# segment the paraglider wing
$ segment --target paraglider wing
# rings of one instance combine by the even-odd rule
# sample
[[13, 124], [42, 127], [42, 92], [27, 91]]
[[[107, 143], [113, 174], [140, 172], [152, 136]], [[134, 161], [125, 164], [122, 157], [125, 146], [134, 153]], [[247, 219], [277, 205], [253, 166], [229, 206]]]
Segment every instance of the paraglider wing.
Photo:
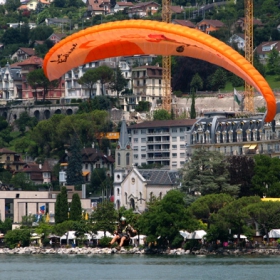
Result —
[[111, 57], [137, 55], [147, 54], [164, 55], [187, 56], [207, 61], [222, 67], [239, 76], [263, 95], [267, 104], [267, 110], [266, 121], [272, 121], [276, 113], [276, 102], [274, 94], [268, 84], [262, 76], [244, 57], [227, 45], [217, 39], [198, 30], [193, 29], [175, 24], [144, 20], [127, 20], [107, 23], [91, 27], [76, 33], [66, 38], [54, 46], [48, 53], [45, 58], [43, 67], [46, 76], [51, 80], [57, 79], [71, 69], [89, 62], [103, 59]]

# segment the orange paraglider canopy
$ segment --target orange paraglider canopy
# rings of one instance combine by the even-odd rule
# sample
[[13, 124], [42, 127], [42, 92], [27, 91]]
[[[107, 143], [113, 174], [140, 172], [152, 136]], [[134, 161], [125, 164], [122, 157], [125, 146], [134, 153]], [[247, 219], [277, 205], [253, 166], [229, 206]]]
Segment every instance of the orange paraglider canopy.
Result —
[[267, 104], [267, 113], [265, 121], [272, 121], [276, 113], [276, 102], [274, 94], [268, 84], [259, 72], [240, 54], [224, 43], [209, 35], [197, 30], [175, 24], [143, 20], [127, 20], [107, 23], [91, 27], [76, 33], [66, 38], [54, 46], [47, 54], [45, 58], [43, 67], [46, 76], [51, 80], [57, 79], [73, 68], [95, 60], [99, 60], [111, 57], [137, 55], [145, 54], [187, 56], [207, 61], [222, 67], [239, 76], [263, 95]]

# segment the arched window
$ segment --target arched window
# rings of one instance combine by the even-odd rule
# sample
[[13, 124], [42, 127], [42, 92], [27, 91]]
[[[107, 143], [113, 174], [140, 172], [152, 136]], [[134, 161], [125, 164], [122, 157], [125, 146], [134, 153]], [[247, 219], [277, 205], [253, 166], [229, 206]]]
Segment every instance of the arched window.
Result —
[[160, 192], [159, 197], [160, 201], [162, 198], [162, 192]]
[[120, 201], [118, 199], [116, 202], [116, 207], [118, 211], [120, 208]]
[[133, 198], [131, 198], [130, 201], [130, 209], [131, 207], [134, 211], [135, 209], [135, 202]]
[[118, 187], [117, 189], [117, 195], [121, 194], [120, 193], [120, 189]]
[[140, 200], [140, 204], [142, 204], [142, 193], [140, 191], [139, 196]]
[[153, 192], [150, 192], [150, 203], [152, 201], [153, 197]]
[[128, 203], [127, 198], [127, 193], [125, 193], [125, 204], [127, 204]]
[[129, 159], [129, 153], [127, 153], [126, 156], [126, 165], [128, 166], [130, 164]]
[[121, 163], [121, 158], [120, 153], [118, 153], [117, 158], [118, 165], [122, 164]]

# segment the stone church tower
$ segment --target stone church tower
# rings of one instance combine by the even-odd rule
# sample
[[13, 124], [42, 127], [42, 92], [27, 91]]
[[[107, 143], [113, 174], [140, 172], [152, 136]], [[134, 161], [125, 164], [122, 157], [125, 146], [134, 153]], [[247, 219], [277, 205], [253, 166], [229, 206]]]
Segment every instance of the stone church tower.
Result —
[[124, 117], [121, 124], [120, 137], [115, 152], [115, 159], [114, 182], [114, 200], [116, 209], [120, 209], [119, 208], [121, 204], [121, 184], [132, 167], [132, 149], [130, 141], [128, 135], [126, 121], [125, 123]]

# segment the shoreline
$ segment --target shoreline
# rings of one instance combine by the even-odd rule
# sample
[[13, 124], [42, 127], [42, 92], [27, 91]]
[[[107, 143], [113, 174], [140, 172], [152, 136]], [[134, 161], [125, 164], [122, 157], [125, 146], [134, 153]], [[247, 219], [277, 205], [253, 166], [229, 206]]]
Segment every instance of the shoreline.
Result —
[[85, 247], [79, 248], [80, 247], [72, 248], [51, 248], [29, 247], [23, 247], [21, 248], [16, 248], [12, 249], [4, 248], [0, 248], [0, 255], [4, 254], [9, 255], [22, 255], [26, 254], [33, 255], [89, 255], [108, 254], [106, 255], [115, 254], [124, 254], [147, 255], [183, 255], [206, 256], [239, 256], [246, 255], [259, 256], [280, 255], [280, 249], [276, 248], [246, 249], [232, 249], [220, 248], [216, 250], [210, 251], [203, 249], [193, 251], [181, 249], [170, 249], [164, 250], [134, 247], [129, 249], [123, 248], [119, 251], [114, 248], [89, 248]]

